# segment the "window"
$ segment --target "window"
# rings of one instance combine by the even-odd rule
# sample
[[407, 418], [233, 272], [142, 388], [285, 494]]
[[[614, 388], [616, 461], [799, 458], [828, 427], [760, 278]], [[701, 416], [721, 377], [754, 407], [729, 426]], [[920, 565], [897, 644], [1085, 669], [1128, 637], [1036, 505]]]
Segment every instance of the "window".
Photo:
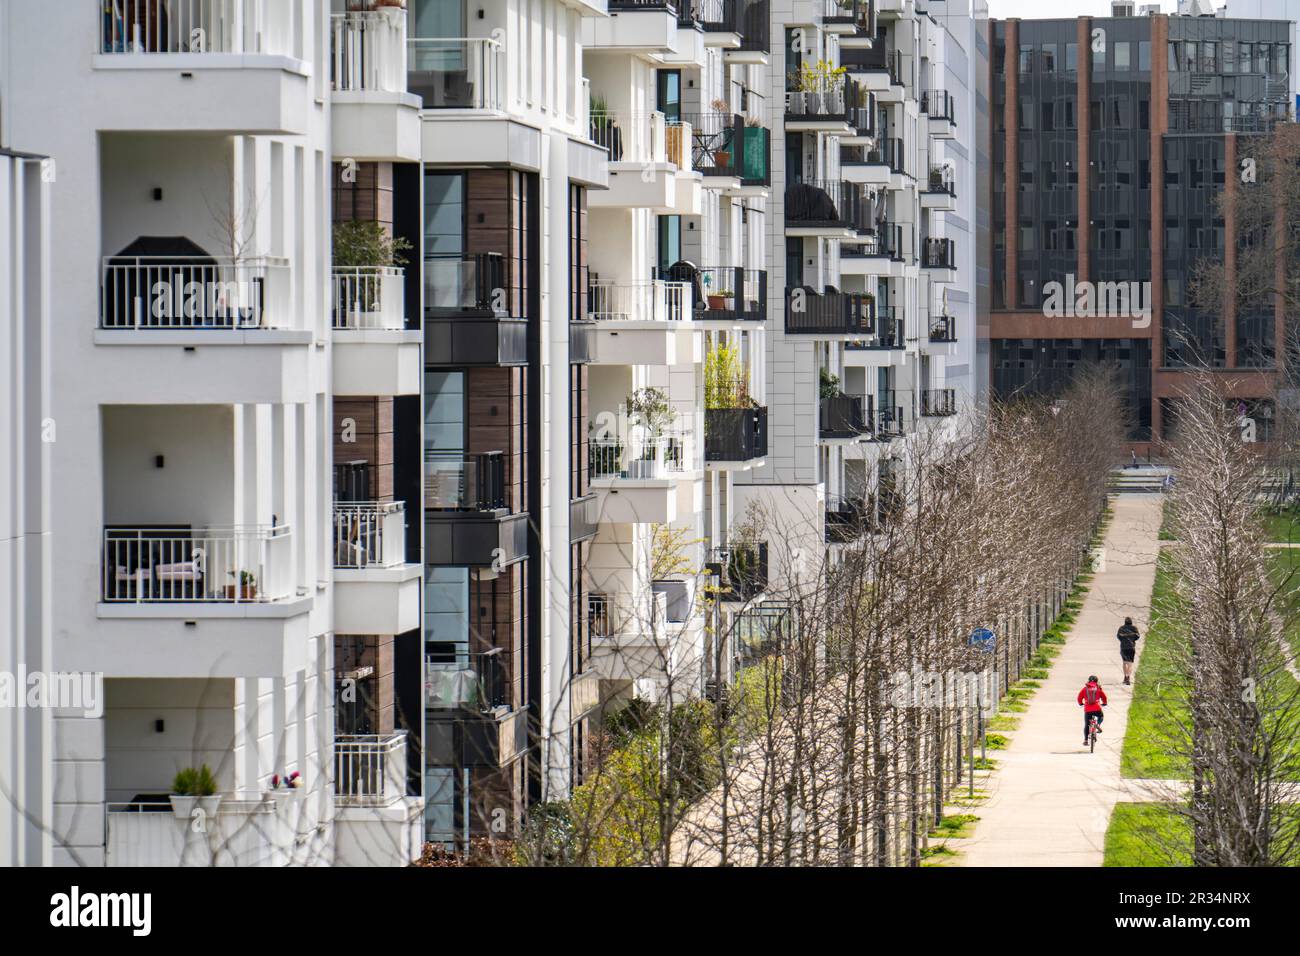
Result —
[[1042, 105], [1042, 130], [1047, 131], [1055, 131], [1055, 125], [1054, 104], [1050, 102], [1044, 102]]
[[1047, 73], [1051, 73], [1056, 72], [1057, 48], [1056, 44], [1048, 43], [1043, 45], [1041, 55], [1042, 72]]
[[1019, 123], [1018, 122], [1019, 129], [1027, 131], [1033, 129], [1033, 112], [1032, 107], [1025, 100], [1021, 100], [1018, 105]]
[[1130, 43], [1126, 41], [1119, 41], [1114, 44], [1114, 69], [1117, 71], [1128, 71], [1130, 68]]
[[1032, 72], [1033, 64], [1033, 46], [1021, 44], [1019, 48], [1019, 67], [1018, 72], [1022, 74], [1028, 74]]
[[1066, 98], [1063, 102], [1063, 128], [1068, 129], [1076, 129], [1075, 106], [1075, 100], [1072, 98]]
[[658, 219], [658, 266], [660, 274], [665, 274], [672, 265], [681, 260], [681, 217], [676, 215], [660, 215]]
[[1257, 43], [1255, 46], [1254, 72], [1262, 74], [1268, 72], [1269, 54], [1269, 44], [1263, 43]]
[[1101, 72], [1106, 70], [1106, 49], [1104, 44], [1100, 49], [1092, 49], [1091, 65], [1093, 72]]
[[1271, 71], [1273, 74], [1286, 74], [1289, 69], [1289, 44], [1281, 43], [1277, 43], [1272, 46], [1273, 57]]
[[1238, 73], [1249, 73], [1251, 69], [1252, 55], [1252, 45], [1247, 42], [1238, 42]]
[[1151, 45], [1149, 41], [1139, 41], [1138, 46], [1138, 70], [1144, 72], [1149, 72], [1151, 68]]
[[1150, 105], [1149, 101], [1144, 99], [1138, 101], [1139, 129], [1145, 130], [1149, 129], [1149, 121]]
[[1170, 41], [1168, 45], [1168, 56], [1167, 69], [1171, 72], [1176, 72], [1182, 69], [1183, 60], [1182, 47], [1182, 41]]
[[1077, 43], [1070, 42], [1065, 44], [1065, 72], [1077, 72]]
[[656, 95], [656, 109], [664, 114], [666, 123], [676, 123], [681, 121], [681, 73], [677, 70], [658, 70], [657, 74]]

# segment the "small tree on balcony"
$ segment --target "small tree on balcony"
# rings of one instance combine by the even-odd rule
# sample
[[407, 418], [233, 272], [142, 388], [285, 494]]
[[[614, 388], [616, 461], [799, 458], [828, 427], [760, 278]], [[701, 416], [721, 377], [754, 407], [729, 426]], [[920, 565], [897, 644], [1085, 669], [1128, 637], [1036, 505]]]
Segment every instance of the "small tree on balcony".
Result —
[[739, 349], [718, 344], [707, 353], [705, 364], [705, 405], [707, 409], [743, 408], [751, 404]]
[[335, 224], [333, 231], [333, 250], [334, 266], [344, 268], [394, 267], [404, 266], [407, 262], [404, 253], [411, 250], [411, 243], [399, 236], [393, 236], [383, 224], [373, 220], [348, 220]]

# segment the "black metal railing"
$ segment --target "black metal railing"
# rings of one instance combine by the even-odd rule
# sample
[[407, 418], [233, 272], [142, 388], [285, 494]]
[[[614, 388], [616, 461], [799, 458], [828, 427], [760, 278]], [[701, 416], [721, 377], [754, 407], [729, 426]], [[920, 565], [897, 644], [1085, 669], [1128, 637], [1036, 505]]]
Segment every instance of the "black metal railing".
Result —
[[826, 0], [826, 10], [822, 18], [824, 24], [851, 24], [859, 31], [867, 28], [872, 18], [873, 6], [870, 0]]
[[715, 111], [701, 114], [684, 114], [682, 120], [691, 125], [691, 167], [705, 175], [715, 175], [741, 178], [748, 185], [764, 185], [770, 183], [770, 133], [765, 127], [748, 121], [742, 115]]
[[742, 6], [739, 0], [709, 0], [700, 4], [699, 19], [706, 32], [742, 33]]
[[845, 121], [860, 108], [870, 104], [868, 92], [850, 75], [842, 75], [836, 78], [814, 76], [811, 81], [814, 88], [806, 90], [802, 81], [807, 76], [796, 71], [787, 82], [786, 97], [786, 114], [788, 119], [821, 119]]
[[881, 392], [878, 397], [878, 407], [876, 411], [875, 434], [878, 438], [884, 439], [900, 437], [905, 433], [906, 425], [906, 415], [904, 407], [897, 403], [896, 392], [893, 388]]
[[493, 511], [507, 508], [504, 453], [498, 451], [476, 454], [465, 454], [461, 452], [443, 452], [425, 449], [425, 504], [431, 510], [454, 511]]
[[948, 315], [939, 315], [931, 318], [928, 338], [931, 343], [952, 343], [957, 341], [957, 334], [955, 317]]
[[677, 13], [680, 0], [608, 0], [607, 8], [611, 11], [627, 10], [632, 11], [641, 11], [659, 9], [666, 10], [675, 14]]
[[424, 258], [424, 291], [426, 311], [440, 312], [455, 311], [489, 311], [503, 315], [508, 309], [505, 257], [498, 253], [477, 253], [460, 255], [431, 255]]
[[426, 706], [431, 710], [462, 709], [485, 713], [501, 706], [512, 707], [509, 674], [509, 654], [504, 648], [493, 648], [485, 652], [463, 653], [450, 652], [425, 654]]
[[952, 416], [956, 413], [955, 389], [949, 388], [942, 388], [940, 389], [925, 389], [921, 391], [921, 415], [928, 417]]
[[741, 39], [739, 50], [749, 52], [770, 52], [770, 0], [736, 0], [740, 11], [739, 16]]
[[955, 125], [955, 101], [951, 94], [944, 90], [925, 90], [921, 96], [921, 111], [933, 119], [947, 120]]
[[746, 269], [739, 267], [704, 267], [697, 270], [702, 298], [695, 303], [695, 318], [723, 321], [765, 321], [767, 308], [767, 274], [765, 270]]
[[597, 498], [595, 494], [590, 494], [570, 500], [570, 542], [578, 542], [594, 538], [598, 530], [599, 522]]
[[955, 269], [955, 245], [954, 240], [946, 238], [926, 238], [923, 243], [922, 256], [922, 268], [930, 268]]
[[828, 507], [825, 513], [825, 538], [828, 543], [847, 544], [876, 529], [874, 510], [867, 502], [856, 498], [843, 500], [833, 507]]
[[871, 396], [858, 396], [842, 394], [820, 399], [819, 405], [820, 433], [822, 438], [854, 438], [871, 432], [873, 420], [873, 401]]
[[888, 166], [892, 173], [901, 173], [905, 171], [905, 156], [902, 138], [882, 138], [872, 147], [866, 150], [865, 155], [867, 164]]
[[840, 49], [840, 63], [849, 70], [850, 74], [857, 72], [878, 72], [888, 74], [891, 85], [902, 85], [904, 73], [902, 54], [900, 50], [889, 50], [882, 45], [869, 49]]
[[747, 601], [758, 597], [767, 588], [769, 567], [768, 545], [764, 542], [753, 545], [741, 544], [711, 549], [705, 569], [718, 579], [718, 599], [725, 601]]
[[746, 461], [766, 457], [768, 450], [768, 409], [762, 406], [745, 408], [709, 408], [705, 410], [705, 459], [711, 462], [733, 462]]
[[809, 180], [788, 185], [785, 192], [785, 218], [788, 225], [811, 226], [839, 226], [865, 231], [871, 229], [873, 204], [863, 185], [842, 180]]
[[870, 335], [875, 329], [875, 302], [860, 293], [848, 293], [832, 290], [819, 293], [809, 286], [786, 289], [785, 330], [787, 334]]
[[945, 194], [955, 197], [955, 180], [949, 168], [944, 166], [932, 166], [929, 171], [926, 192], [932, 193]]
[[[865, 235], [866, 241], [859, 246], [856, 255], [863, 257], [879, 257], [902, 261], [904, 252], [902, 226], [880, 221]], [[851, 255], [853, 253], [841, 253]]]

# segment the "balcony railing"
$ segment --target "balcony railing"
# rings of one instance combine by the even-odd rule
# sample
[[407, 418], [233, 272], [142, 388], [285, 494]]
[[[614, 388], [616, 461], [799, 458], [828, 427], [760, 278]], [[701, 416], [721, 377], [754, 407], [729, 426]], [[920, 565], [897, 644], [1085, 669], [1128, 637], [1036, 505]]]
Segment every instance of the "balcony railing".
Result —
[[287, 259], [264, 257], [243, 258], [198, 256], [117, 256], [102, 259], [100, 318], [100, 328], [142, 330], [212, 330], [285, 329], [293, 327], [290, 273]]
[[629, 321], [680, 322], [690, 317], [693, 308], [691, 284], [686, 282], [658, 280], [649, 280], [642, 282], [616, 283], [593, 282], [588, 289], [588, 317], [595, 321]]
[[905, 154], [902, 138], [882, 138], [872, 147], [866, 150], [865, 159], [868, 164], [888, 166], [892, 173], [905, 173]]
[[868, 30], [873, 19], [873, 0], [823, 0], [823, 22], [829, 24], [853, 24], [858, 32]]
[[589, 475], [591, 480], [625, 479], [630, 480], [664, 479], [685, 470], [688, 458], [684, 435], [661, 435], [653, 437], [632, 436], [607, 438], [594, 438], [589, 441]]
[[404, 302], [404, 270], [396, 267], [335, 267], [332, 271], [333, 294], [332, 323], [334, 329], [365, 329], [398, 331], [405, 327]]
[[428, 256], [424, 259], [425, 310], [442, 311], [486, 311], [503, 313], [509, 309], [504, 258], [500, 253], [477, 253], [479, 254]]
[[765, 270], [744, 269], [740, 267], [704, 267], [697, 271], [706, 301], [695, 304], [695, 315], [699, 318], [727, 321], [764, 321], [766, 317], [767, 289], [767, 275]]
[[670, 130], [664, 114], [658, 111], [626, 111], [590, 110], [589, 115], [589, 134], [592, 142], [608, 151], [610, 162], [641, 163], [660, 163], [673, 162], [683, 167], [687, 159], [686, 144], [690, 142], [689, 130], [683, 128], [685, 124], [673, 124]]
[[946, 238], [926, 238], [923, 243], [922, 256], [922, 267], [933, 269], [955, 269], [955, 245], [954, 240]]
[[949, 167], [941, 166], [931, 166], [929, 173], [926, 191], [930, 193], [946, 194], [955, 197], [955, 180]]
[[333, 507], [335, 568], [394, 567], [405, 561], [405, 507], [403, 501], [371, 502], [335, 502]]
[[767, 589], [769, 568], [768, 547], [766, 541], [755, 544], [740, 544], [711, 549], [705, 568], [719, 580], [717, 596], [719, 600], [733, 602], [753, 601]]
[[955, 124], [955, 101], [951, 94], [944, 90], [927, 90], [922, 92], [921, 99], [921, 111], [929, 116], [933, 120], [945, 120]]
[[875, 329], [875, 302], [861, 294], [832, 291], [818, 293], [809, 286], [786, 290], [785, 331], [790, 334], [868, 335]]
[[505, 106], [504, 59], [500, 42], [490, 38], [410, 38], [407, 44], [407, 90], [421, 96], [425, 109], [461, 109], [499, 111]]
[[798, 79], [790, 81], [795, 88], [786, 88], [786, 114], [788, 119], [803, 119], [824, 118], [830, 120], [846, 119], [859, 108], [868, 104], [867, 95], [858, 82], [850, 76], [842, 75], [838, 77], [818, 77]]
[[570, 499], [570, 542], [576, 542], [593, 539], [596, 535], [599, 527], [599, 518], [596, 494], [589, 494], [582, 497]]
[[895, 389], [882, 391], [878, 397], [878, 407], [876, 412], [875, 433], [877, 438], [886, 439], [904, 436], [906, 429], [906, 413], [902, 405], [898, 404]]
[[444, 511], [489, 512], [507, 508], [504, 454], [499, 451], [476, 454], [466, 454], [459, 452], [443, 452], [426, 449], [424, 457], [425, 465], [425, 500], [427, 509]]
[[956, 318], [950, 315], [939, 315], [931, 318], [928, 338], [931, 343], [952, 343], [957, 341]]
[[740, 51], [770, 52], [770, 0], [736, 0], [740, 11], [741, 38]]
[[842, 252], [842, 255], [888, 258], [900, 262], [904, 257], [904, 251], [902, 226], [882, 222], [877, 224], [863, 236], [865, 241], [860, 244], [854, 253]]
[[111, 4], [97, 0], [83, 5], [100, 21], [100, 52], [107, 54], [292, 54], [292, 10], [289, 0], [118, 0]]
[[879, 530], [875, 517], [873, 504], [859, 499], [849, 499], [839, 502], [835, 507], [828, 507], [825, 513], [825, 536], [827, 543], [840, 544], [848, 544], [867, 534]]
[[333, 782], [336, 806], [386, 806], [401, 800], [406, 794], [407, 764], [407, 735], [405, 730], [388, 735], [336, 735], [334, 749], [334, 773]]
[[289, 526], [205, 528], [193, 531], [187, 526], [152, 526], [134, 527], [104, 527], [101, 587], [101, 599], [105, 602], [147, 603], [168, 602], [263, 603], [286, 599], [294, 593], [292, 540]]
[[928, 417], [939, 417], [956, 415], [956, 407], [955, 390], [951, 388], [943, 388], [939, 389], [926, 389], [921, 391], [921, 415]]
[[822, 438], [854, 438], [871, 432], [873, 420], [872, 396], [841, 395], [820, 399], [819, 406], [820, 432]]
[[882, 45], [868, 49], [841, 49], [840, 62], [851, 72], [871, 72], [886, 73], [889, 77], [891, 85], [899, 86], [903, 85], [904, 69], [902, 52], [897, 49], [890, 51]]
[[331, 17], [331, 80], [333, 89], [342, 92], [379, 92], [398, 93], [407, 90], [407, 29], [406, 10], [389, 7], [379, 11], [336, 14]]
[[770, 181], [769, 158], [769, 131], [761, 125], [748, 125], [745, 118], [737, 114], [712, 112], [687, 116], [692, 137], [691, 156], [692, 167], [703, 174], [742, 178], [747, 184], [766, 184]]
[[741, 462], [766, 457], [768, 450], [768, 411], [766, 407], [750, 408], [708, 408], [705, 412], [705, 461], [718, 462]]
[[486, 652], [458, 653], [452, 660], [430, 655], [425, 658], [425, 687], [426, 707], [435, 710], [467, 710], [477, 712], [487, 712], [499, 707], [510, 707], [511, 703], [507, 664], [509, 655], [501, 648], [494, 648]]
[[841, 227], [865, 231], [871, 227], [872, 202], [865, 189], [859, 184], [841, 180], [809, 180], [787, 186], [785, 193], [785, 218], [787, 225]]
[[876, 321], [872, 333], [866, 338], [857, 342], [850, 343], [845, 347], [851, 350], [899, 349], [905, 348], [905, 326], [902, 308], [895, 306], [877, 306], [875, 311]]

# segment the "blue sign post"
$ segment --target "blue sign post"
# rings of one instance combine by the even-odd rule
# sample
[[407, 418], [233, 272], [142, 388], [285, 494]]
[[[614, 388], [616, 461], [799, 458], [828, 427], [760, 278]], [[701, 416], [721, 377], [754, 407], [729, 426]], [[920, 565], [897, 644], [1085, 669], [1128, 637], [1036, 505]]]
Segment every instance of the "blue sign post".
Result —
[[992, 653], [995, 648], [995, 644], [996, 640], [994, 632], [990, 629], [981, 627], [974, 630], [971, 634], [969, 639], [969, 643], [972, 647], [976, 647], [987, 653]]

